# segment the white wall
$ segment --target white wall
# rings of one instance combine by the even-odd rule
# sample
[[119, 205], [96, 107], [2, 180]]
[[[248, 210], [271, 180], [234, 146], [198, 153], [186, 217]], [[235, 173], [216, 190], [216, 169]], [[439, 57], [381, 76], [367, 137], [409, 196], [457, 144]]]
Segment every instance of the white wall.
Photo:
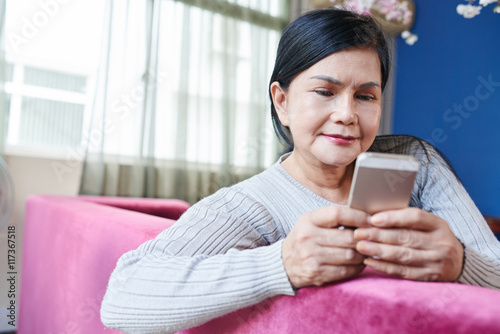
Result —
[[[18, 306], [19, 299], [22, 258], [22, 240], [24, 228], [25, 204], [28, 197], [33, 194], [64, 195], [72, 196], [77, 195], [82, 169], [82, 162], [72, 162], [72, 169], [67, 171], [62, 179], [53, 166], [67, 166], [67, 161], [47, 158], [7, 155], [5, 158], [14, 182], [15, 196], [15, 204], [12, 215], [8, 223], [4, 226], [0, 232], [0, 272], [5, 276], [0, 276], [0, 331], [14, 329], [8, 323], [9, 319], [7, 309], [10, 304], [11, 298], [8, 297], [10, 288], [10, 284], [7, 280], [11, 275], [6, 274], [11, 271], [7, 265], [7, 238], [8, 226], [14, 226], [16, 235], [15, 254], [15, 273], [16, 271], [15, 305]], [[16, 322], [18, 312], [16, 310]]]

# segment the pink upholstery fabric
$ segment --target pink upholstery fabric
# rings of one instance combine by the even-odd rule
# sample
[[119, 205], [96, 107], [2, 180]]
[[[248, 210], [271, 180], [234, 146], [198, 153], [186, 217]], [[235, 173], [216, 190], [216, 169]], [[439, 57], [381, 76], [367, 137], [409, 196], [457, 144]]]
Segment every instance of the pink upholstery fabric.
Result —
[[124, 209], [143, 213], [169, 219], [176, 220], [184, 213], [189, 206], [189, 204], [183, 201], [175, 199], [169, 199], [137, 198], [95, 196], [94, 196], [79, 196], [78, 198], [86, 201]]
[[173, 224], [174, 220], [149, 215], [91, 202], [111, 203], [115, 206], [146, 212], [150, 210], [158, 212], [162, 206], [172, 209], [175, 218], [188, 207], [187, 203], [176, 200], [149, 200], [139, 199], [134, 203], [133, 199], [125, 198], [93, 198], [42, 196], [35, 196], [28, 199], [25, 226], [23, 256], [23, 268], [21, 280], [18, 326], [18, 333], [24, 334], [97, 333], [104, 332], [108, 333], [119, 332], [104, 328], [100, 320], [99, 313], [101, 303], [109, 277], [119, 257], [125, 252], [136, 248], [145, 241], [153, 238], [163, 230]]
[[383, 276], [370, 269], [366, 270], [356, 279], [319, 288], [313, 287], [299, 290], [296, 297], [283, 296], [273, 298], [256, 305], [214, 320], [197, 328], [182, 332], [191, 334], [214, 333], [254, 334], [267, 333], [431, 333], [500, 333], [500, 292], [484, 288], [451, 283], [435, 283], [410, 281]]
[[[172, 220], [136, 212], [161, 212], [162, 200], [107, 198], [34, 196], [28, 200], [25, 230], [23, 270], [18, 330], [19, 334], [80, 333], [118, 333], [103, 326], [99, 317], [100, 304], [110, 275], [120, 255], [138, 246], [172, 224]], [[500, 292], [488, 289], [451, 283], [431, 283], [407, 281], [379, 275], [367, 268], [358, 278], [320, 288], [307, 288], [299, 290], [296, 297], [280, 296], [211, 321], [199, 327], [182, 332], [186, 334], [225, 333], [417, 333], [500, 333]], [[178, 201], [178, 210], [185, 210], [188, 204]], [[164, 202], [165, 208], [173, 203]]]

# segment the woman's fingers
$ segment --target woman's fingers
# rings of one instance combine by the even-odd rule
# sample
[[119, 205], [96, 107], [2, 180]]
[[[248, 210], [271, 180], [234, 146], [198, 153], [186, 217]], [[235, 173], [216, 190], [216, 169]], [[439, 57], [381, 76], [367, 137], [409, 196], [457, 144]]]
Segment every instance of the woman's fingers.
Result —
[[284, 267], [290, 281], [295, 288], [311, 285], [319, 285], [341, 279], [345, 279], [360, 272], [364, 266], [363, 261], [365, 257], [355, 250], [357, 242], [351, 229], [340, 229], [341, 226], [368, 227], [368, 215], [364, 212], [344, 207], [330, 206], [309, 212], [301, 216], [292, 230], [283, 242], [282, 251], [282, 256]]
[[316, 235], [318, 246], [332, 247], [355, 248], [358, 241], [354, 236], [354, 231], [350, 229], [332, 229], [318, 228], [316, 232], [318, 234]]
[[348, 278], [361, 273], [365, 266], [363, 263], [358, 265], [333, 266], [324, 266], [318, 274], [311, 277], [311, 279], [314, 285], [320, 286], [326, 283], [340, 280]]
[[433, 280], [454, 281], [459, 275], [463, 265], [463, 247], [450, 229], [446, 221], [435, 215], [416, 208], [408, 208], [406, 209], [382, 212], [371, 217], [370, 222], [375, 227], [358, 229], [352, 234], [358, 242], [355, 248], [358, 252], [368, 257], [364, 263], [374, 269], [390, 274], [395, 274], [407, 279], [424, 280]]
[[364, 264], [376, 270], [392, 275], [407, 279], [425, 281], [451, 281], [456, 279], [456, 274], [450, 271], [452, 267], [446, 266], [446, 262], [450, 262], [446, 258], [442, 257], [439, 251], [423, 250], [418, 250], [406, 247], [391, 245], [381, 244], [368, 241], [359, 241], [357, 248], [359, 252], [368, 256], [364, 261]]
[[291, 273], [294, 278], [292, 285], [296, 288], [313, 285], [320, 286], [326, 283], [348, 278], [358, 274], [365, 268], [365, 264], [347, 265], [338, 266], [328, 265], [317, 266], [313, 265], [299, 269], [295, 268], [296, 271]]
[[282, 255], [284, 266], [290, 281], [295, 288], [312, 285], [319, 285], [336, 280], [347, 278], [361, 271], [350, 267], [364, 267], [363, 262], [365, 257], [354, 249], [356, 243], [354, 239], [352, 230], [326, 229], [323, 228], [312, 235], [305, 236], [301, 234], [300, 228], [292, 232], [283, 243]]
[[426, 249], [430, 242], [427, 233], [415, 230], [398, 228], [388, 228], [384, 229], [376, 228], [359, 228], [352, 232], [354, 240], [366, 240], [393, 245], [397, 245], [419, 249]]
[[423, 210], [416, 208], [407, 208], [400, 210], [394, 210], [382, 212], [375, 214], [369, 218], [370, 225], [381, 228], [395, 227], [406, 228], [416, 230], [429, 231], [438, 228], [441, 221], [436, 219], [436, 216]]
[[382, 260], [409, 266], [419, 266], [429, 262], [432, 262], [436, 260], [436, 256], [430, 251], [416, 249], [409, 247], [404, 247], [368, 241], [359, 241], [356, 248], [360, 253], [370, 257], [374, 257]]
[[326, 228], [336, 228], [341, 226], [360, 227], [365, 227], [369, 226], [368, 223], [369, 215], [362, 211], [353, 209], [346, 207], [336, 206], [332, 205], [311, 211], [305, 214], [310, 222], [319, 227]]
[[437, 281], [442, 280], [440, 276], [436, 271], [431, 268], [423, 266], [424, 267], [416, 267], [404, 265], [398, 263], [394, 263], [383, 261], [377, 259], [371, 258], [367, 258], [364, 262], [366, 265], [378, 271], [403, 278], [408, 279], [422, 281]]
[[317, 247], [313, 253], [309, 257], [310, 259], [314, 259], [318, 266], [330, 265], [331, 266], [338, 266], [354, 264], [362, 264], [365, 257], [355, 250], [356, 249], [350, 248], [326, 247]]

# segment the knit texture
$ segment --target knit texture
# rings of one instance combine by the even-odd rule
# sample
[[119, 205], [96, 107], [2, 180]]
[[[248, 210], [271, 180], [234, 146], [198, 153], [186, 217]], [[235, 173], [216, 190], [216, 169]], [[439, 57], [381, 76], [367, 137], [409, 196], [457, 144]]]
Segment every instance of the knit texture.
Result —
[[[330, 205], [335, 205], [301, 185], [284, 170], [280, 163], [285, 157], [262, 173], [231, 187], [222, 189], [194, 205], [171, 227], [162, 232], [158, 237], [123, 255], [111, 277], [101, 310], [101, 317], [104, 325], [129, 333], [173, 332], [198, 325], [217, 317], [277, 295], [294, 295], [294, 291], [288, 280], [281, 257], [282, 242], [302, 214]], [[413, 155], [420, 160], [420, 168], [409, 206], [421, 208], [445, 219], [456, 236], [465, 246], [464, 268], [458, 282], [500, 289], [500, 244], [451, 168], [439, 152], [429, 145], [414, 137], [406, 136], [383, 136], [377, 138], [369, 151]]]

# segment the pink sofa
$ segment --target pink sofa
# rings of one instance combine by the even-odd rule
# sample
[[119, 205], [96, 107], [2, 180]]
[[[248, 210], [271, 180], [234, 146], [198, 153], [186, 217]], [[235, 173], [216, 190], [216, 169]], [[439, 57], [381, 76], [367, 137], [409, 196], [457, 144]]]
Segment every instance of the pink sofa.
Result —
[[[119, 333], [105, 327], [100, 323], [99, 310], [108, 279], [120, 255], [138, 246], [172, 224], [187, 207], [187, 203], [175, 200], [89, 197], [34, 196], [28, 200], [25, 226], [23, 268], [18, 326], [18, 334], [81, 333]], [[436, 333], [500, 333], [500, 291], [451, 283], [431, 283], [408, 281], [379, 275], [367, 269], [358, 278], [319, 288], [315, 287], [300, 289], [295, 297], [279, 296], [211, 321], [199, 327], [184, 331], [183, 333]]]

